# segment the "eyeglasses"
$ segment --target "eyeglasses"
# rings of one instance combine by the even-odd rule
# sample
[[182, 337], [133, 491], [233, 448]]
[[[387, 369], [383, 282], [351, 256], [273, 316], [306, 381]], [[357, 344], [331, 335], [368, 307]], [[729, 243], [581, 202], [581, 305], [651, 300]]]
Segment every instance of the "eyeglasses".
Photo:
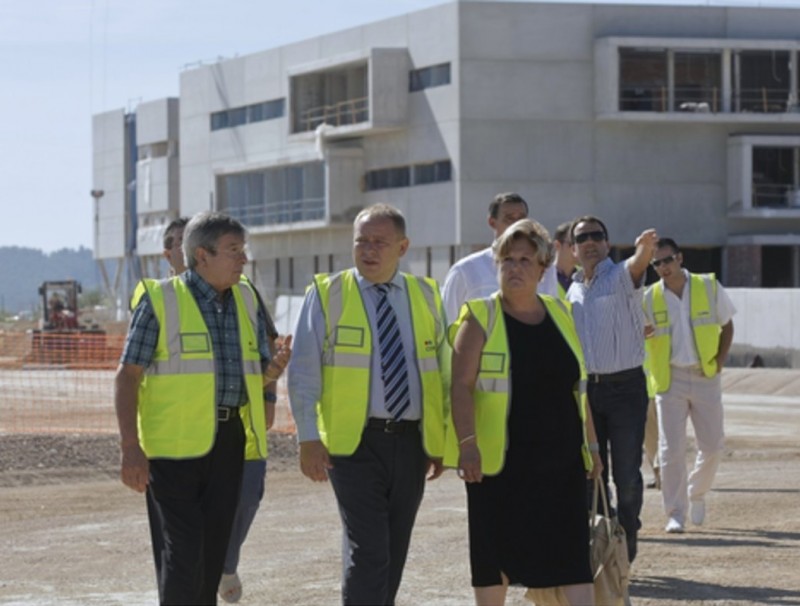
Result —
[[581, 244], [585, 242], [590, 239], [595, 242], [602, 242], [606, 240], [606, 235], [604, 231], [593, 231], [591, 232], [585, 232], [574, 236], [574, 240], [577, 244]]
[[657, 268], [663, 264], [670, 264], [676, 259], [674, 254], [662, 258], [653, 260], [651, 263], [654, 268]]

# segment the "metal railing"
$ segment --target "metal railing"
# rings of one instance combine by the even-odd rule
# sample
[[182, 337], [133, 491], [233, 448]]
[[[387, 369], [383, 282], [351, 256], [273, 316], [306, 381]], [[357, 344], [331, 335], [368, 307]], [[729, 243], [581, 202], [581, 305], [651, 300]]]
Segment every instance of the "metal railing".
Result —
[[245, 206], [233, 207], [224, 209], [226, 213], [235, 218], [246, 226], [255, 226], [276, 225], [299, 222], [325, 219], [325, 198], [321, 197], [287, 201], [274, 202]]
[[333, 104], [310, 108], [301, 112], [298, 123], [298, 132], [314, 130], [321, 124], [325, 123], [335, 127], [365, 122], [369, 120], [368, 97], [362, 97], [341, 101]]
[[768, 184], [763, 183], [752, 185], [752, 208], [796, 208], [800, 211], [800, 189], [796, 189], [792, 185], [784, 184]]
[[[714, 113], [722, 112], [722, 90], [718, 87], [675, 87], [672, 92], [673, 102], [670, 108], [670, 89], [665, 85], [655, 86], [636, 86], [622, 87], [619, 94], [619, 111], [664, 112], [674, 111], [679, 112]], [[731, 99], [731, 113], [784, 113], [800, 111], [798, 100], [793, 98], [789, 90], [785, 88], [775, 88], [757, 87], [740, 89], [734, 93]]]

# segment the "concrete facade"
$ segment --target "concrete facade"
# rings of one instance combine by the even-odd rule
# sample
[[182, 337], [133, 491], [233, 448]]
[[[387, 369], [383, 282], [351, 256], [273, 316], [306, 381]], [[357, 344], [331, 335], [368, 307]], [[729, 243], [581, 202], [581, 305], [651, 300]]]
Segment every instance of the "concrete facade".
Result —
[[[477, 2], [461, 1], [181, 72], [178, 123], [179, 183], [157, 207], [167, 215], [189, 215], [211, 207], [239, 216], [248, 227], [253, 278], [271, 300], [282, 294], [301, 294], [314, 273], [350, 266], [351, 221], [359, 209], [376, 202], [394, 203], [407, 217], [411, 242], [404, 269], [442, 279], [452, 261], [491, 242], [485, 211], [494, 193], [518, 190], [531, 204], [531, 215], [550, 229], [581, 214], [595, 214], [606, 220], [613, 245], [629, 246], [643, 229], [653, 226], [689, 250], [717, 250], [719, 265], [705, 268], [717, 271], [729, 286], [759, 286], [775, 279], [800, 287], [800, 197], [791, 197], [800, 190], [800, 114], [797, 110], [800, 51], [800, 9]], [[620, 65], [622, 53], [644, 49], [661, 53], [670, 62], [659, 111], [632, 111], [622, 106], [627, 84]], [[791, 74], [776, 111], [774, 94], [763, 87], [763, 111], [743, 105], [740, 56], [771, 57]], [[678, 107], [677, 71], [683, 56], [708, 55], [719, 71], [712, 104], [695, 104], [693, 112]], [[776, 205], [759, 205], [753, 150], [764, 148], [795, 165]], [[784, 271], [762, 262], [762, 247], [785, 248], [792, 265]], [[264, 207], [234, 201], [248, 199], [263, 187]], [[289, 197], [273, 204], [270, 191], [280, 183]], [[396, 180], [391, 187], [370, 185], [383, 179]], [[414, 90], [416, 77], [430, 85]], [[96, 177], [99, 148], [95, 138]]]

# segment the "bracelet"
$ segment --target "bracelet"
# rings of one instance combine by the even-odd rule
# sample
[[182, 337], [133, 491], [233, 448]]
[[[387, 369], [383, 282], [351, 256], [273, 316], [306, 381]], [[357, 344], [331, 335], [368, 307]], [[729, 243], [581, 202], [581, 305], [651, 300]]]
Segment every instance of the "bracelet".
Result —
[[277, 395], [275, 392], [269, 391], [265, 391], [263, 394], [265, 402], [272, 403], [274, 403], [273, 404], [277, 402]]
[[471, 440], [473, 440], [476, 438], [476, 434], [473, 433], [459, 440], [459, 445], [462, 445]]
[[592, 442], [588, 443], [588, 449], [590, 453], [599, 453], [600, 449], [599, 444], [598, 442]]

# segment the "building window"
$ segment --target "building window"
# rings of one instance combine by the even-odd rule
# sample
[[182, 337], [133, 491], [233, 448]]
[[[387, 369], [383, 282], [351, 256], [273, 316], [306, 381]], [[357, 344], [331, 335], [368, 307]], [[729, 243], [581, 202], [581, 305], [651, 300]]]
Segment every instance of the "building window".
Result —
[[413, 185], [419, 185], [440, 182], [451, 181], [451, 163], [448, 159], [431, 163], [423, 164], [417, 164], [413, 166]]
[[666, 111], [668, 99], [667, 80], [667, 52], [662, 49], [641, 49], [621, 48], [619, 52], [620, 68], [620, 91], [619, 106], [621, 111]]
[[416, 92], [428, 88], [450, 84], [451, 80], [450, 71], [450, 63], [444, 63], [428, 67], [412, 70], [409, 74], [409, 88], [410, 92]]
[[218, 178], [217, 188], [219, 200], [219, 209], [237, 219], [247, 226], [276, 225], [281, 224], [325, 219], [324, 166], [322, 162], [307, 163], [223, 176]]
[[771, 147], [753, 146], [752, 151], [752, 206], [756, 208], [777, 208], [796, 207], [800, 206], [800, 150], [796, 147]]
[[[735, 48], [709, 48], [691, 49], [667, 47], [618, 47], [619, 75], [618, 111], [664, 112], [753, 113], [783, 113], [797, 110], [800, 78], [793, 76], [800, 59], [796, 50], [755, 50]], [[723, 73], [730, 74], [723, 83]]]
[[278, 118], [283, 116], [285, 111], [285, 100], [282, 98], [274, 100], [230, 109], [212, 113], [210, 122], [212, 131]]
[[312, 131], [322, 124], [338, 127], [364, 123], [369, 120], [369, 76], [367, 63], [347, 66], [327, 71], [300, 75], [291, 78], [292, 112], [292, 133]]
[[751, 50], [753, 51], [740, 51], [734, 54], [733, 60], [734, 78], [738, 76], [739, 88], [734, 94], [736, 111], [749, 112], [774, 113], [785, 112], [790, 104], [791, 84], [790, 51]]
[[364, 180], [364, 190], [369, 191], [396, 188], [450, 181], [452, 177], [452, 171], [450, 159], [426, 163], [422, 163], [409, 166], [395, 167], [371, 170], [366, 173]]
[[407, 165], [402, 167], [397, 167], [373, 170], [367, 172], [365, 178], [365, 190], [370, 191], [394, 188], [406, 187], [410, 185], [410, 169]]
[[248, 106], [248, 122], [251, 123], [278, 118], [284, 116], [284, 108], [285, 100], [282, 98], [275, 100], [269, 101]]

